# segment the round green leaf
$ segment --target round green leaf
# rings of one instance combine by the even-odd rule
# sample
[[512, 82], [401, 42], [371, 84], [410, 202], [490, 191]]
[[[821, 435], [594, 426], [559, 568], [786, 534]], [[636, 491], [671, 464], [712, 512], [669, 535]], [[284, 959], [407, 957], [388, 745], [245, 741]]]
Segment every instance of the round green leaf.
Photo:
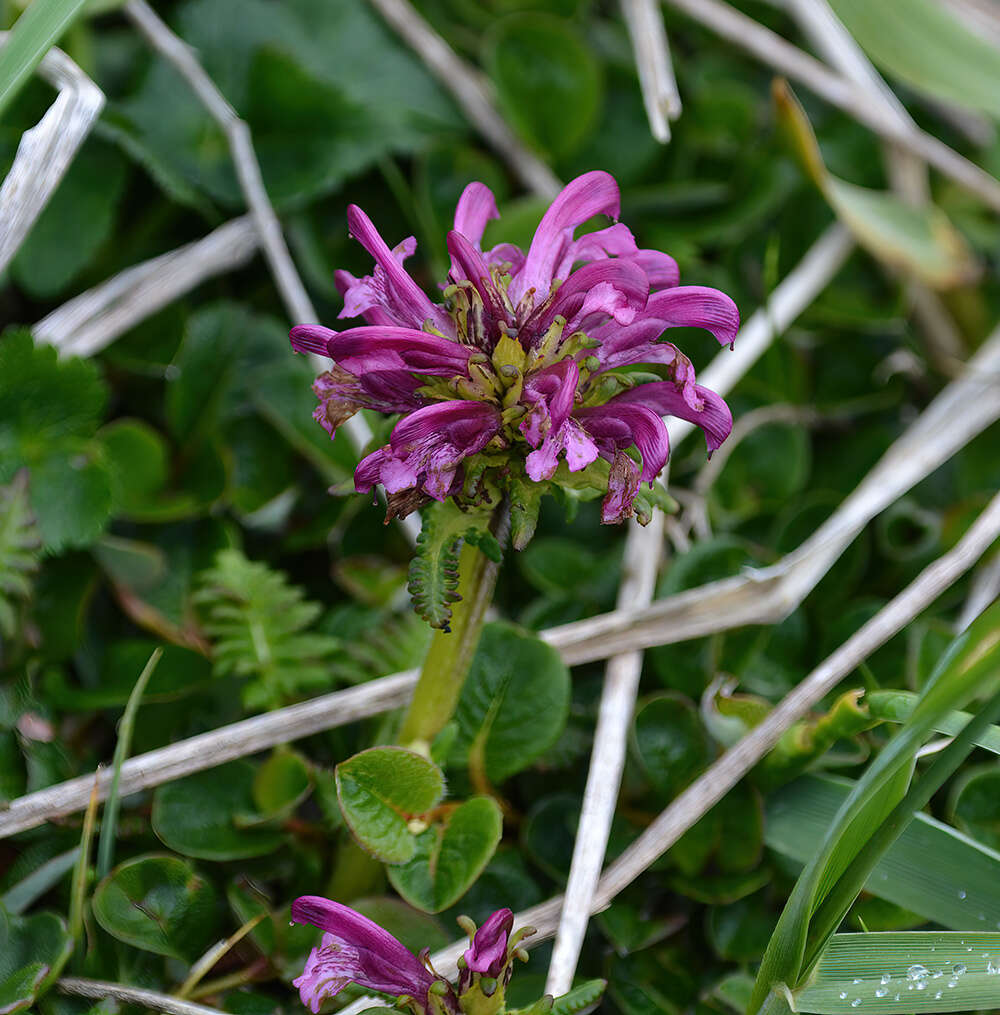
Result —
[[408, 826], [410, 821], [424, 814], [437, 804], [444, 792], [444, 776], [438, 766], [420, 754], [397, 747], [376, 747], [362, 752], [337, 765], [335, 772], [339, 802], [348, 827], [359, 845], [383, 862], [397, 864], [411, 860], [417, 851], [417, 841]]
[[968, 770], [958, 781], [953, 789], [950, 804], [953, 819], [958, 826], [978, 841], [994, 849], [1000, 849], [1000, 767], [991, 765]]
[[96, 540], [109, 522], [113, 505], [112, 477], [101, 446], [95, 442], [69, 439], [30, 467], [30, 484], [31, 502], [46, 548], [54, 552], [70, 547], [86, 546]]
[[640, 761], [654, 787], [667, 798], [673, 798], [708, 764], [711, 754], [709, 740], [694, 704], [684, 696], [676, 693], [667, 693], [648, 702], [636, 713], [633, 728], [633, 742]]
[[502, 816], [498, 803], [490, 797], [474, 797], [457, 807], [444, 821], [433, 825], [417, 837], [415, 854], [410, 861], [400, 866], [389, 867], [387, 873], [392, 886], [412, 905], [427, 912], [440, 912], [457, 902], [474, 882], [494, 854], [502, 833]]
[[500, 21], [486, 39], [484, 60], [506, 113], [519, 132], [531, 143], [557, 158], [574, 154], [596, 125], [602, 99], [602, 82], [600, 66], [573, 26], [563, 19], [540, 13], [524, 13]]
[[198, 875], [190, 864], [176, 857], [154, 855], [131, 859], [115, 868], [97, 887], [93, 900], [93, 912], [100, 926], [118, 940], [150, 952], [188, 960], [196, 958], [213, 939], [216, 923], [216, 894], [211, 884]]
[[279, 749], [258, 769], [254, 779], [252, 793], [256, 809], [263, 815], [289, 814], [312, 790], [312, 778], [309, 766], [302, 756], [291, 750]]
[[0, 905], [0, 1015], [4, 1015], [25, 1009], [34, 1003], [35, 997], [49, 987], [59, 974], [72, 952], [73, 943], [62, 918], [50, 912], [43, 912], [27, 917], [10, 916]]
[[[271, 828], [247, 828], [247, 815], [256, 814], [253, 797], [255, 767], [244, 761], [235, 761], [162, 786], [155, 792], [152, 813], [152, 829], [165, 845], [183, 855], [210, 860], [244, 859], [271, 853], [284, 842], [284, 834]], [[237, 817], [244, 826], [238, 828]]]
[[119, 419], [101, 429], [98, 434], [110, 462], [115, 482], [115, 500], [120, 510], [128, 514], [141, 509], [158, 494], [167, 481], [168, 471], [168, 453], [166, 443], [157, 431], [141, 420]]
[[556, 741], [564, 728], [568, 714], [570, 687], [569, 672], [556, 651], [536, 637], [509, 624], [493, 623], [485, 626], [454, 716], [458, 730], [450, 756], [484, 772], [489, 782], [498, 783], [527, 767]]

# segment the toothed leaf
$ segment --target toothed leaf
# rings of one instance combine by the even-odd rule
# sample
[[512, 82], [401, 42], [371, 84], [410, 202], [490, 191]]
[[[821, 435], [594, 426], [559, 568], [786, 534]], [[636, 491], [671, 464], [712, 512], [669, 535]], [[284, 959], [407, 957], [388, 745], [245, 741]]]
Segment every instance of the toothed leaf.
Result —
[[29, 507], [27, 472], [21, 472], [7, 487], [0, 487], [0, 637], [13, 638], [17, 629], [17, 604], [27, 599], [31, 592], [31, 577], [38, 566], [38, 551], [42, 543]]
[[464, 539], [475, 544], [491, 559], [500, 560], [500, 547], [488, 528], [488, 513], [464, 512], [451, 501], [433, 503], [423, 511], [423, 527], [416, 544], [415, 555], [410, 565], [408, 587], [416, 613], [433, 627], [448, 631], [452, 613], [451, 604], [460, 598], [457, 590], [459, 578], [458, 563], [461, 544]]

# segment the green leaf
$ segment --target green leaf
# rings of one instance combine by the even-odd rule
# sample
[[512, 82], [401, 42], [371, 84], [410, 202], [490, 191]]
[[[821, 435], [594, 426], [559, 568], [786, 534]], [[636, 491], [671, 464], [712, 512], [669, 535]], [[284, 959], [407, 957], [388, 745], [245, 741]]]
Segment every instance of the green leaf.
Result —
[[23, 913], [31, 904], [61, 881], [75, 866], [80, 854], [80, 848], [77, 846], [42, 863], [10, 888], [0, 898], [0, 906], [13, 915]]
[[913, 206], [892, 193], [866, 189], [836, 178], [827, 172], [814, 134], [805, 113], [785, 81], [777, 81], [773, 87], [779, 119], [792, 140], [797, 154], [807, 173], [860, 244], [885, 263], [917, 278], [932, 287], [940, 289], [952, 288], [974, 280], [980, 271], [969, 246], [944, 213], [934, 205]]
[[416, 613], [433, 627], [449, 632], [452, 613], [451, 604], [459, 598], [457, 591], [459, 579], [459, 553], [463, 538], [479, 538], [484, 534], [489, 535], [490, 511], [465, 512], [450, 500], [429, 504], [422, 512], [422, 528], [417, 540], [415, 553], [410, 565], [408, 587]]
[[154, 795], [151, 821], [154, 832], [167, 847], [186, 856], [211, 860], [234, 860], [261, 856], [275, 851], [286, 840], [283, 832], [263, 827], [247, 827], [246, 816], [255, 813], [253, 795], [255, 767], [244, 761], [234, 761], [159, 787]]
[[221, 424], [245, 412], [252, 398], [255, 385], [261, 382], [270, 368], [290, 358], [286, 326], [274, 318], [252, 313], [238, 303], [217, 303], [203, 307], [189, 318], [183, 341], [172, 364], [173, 369], [166, 397], [167, 420], [171, 433], [188, 451], [208, 438]]
[[394, 888], [412, 905], [427, 912], [436, 913], [451, 906], [461, 898], [483, 870], [493, 855], [502, 835], [502, 818], [500, 808], [496, 801], [488, 797], [474, 797], [455, 808], [440, 822], [436, 822], [416, 838], [416, 853], [405, 865], [388, 867], [388, 877]]
[[632, 734], [634, 747], [639, 760], [654, 787], [667, 799], [672, 799], [696, 777], [711, 760], [711, 750], [708, 738], [694, 704], [682, 695], [675, 693], [668, 693], [651, 700], [642, 706], [635, 715]]
[[[919, 694], [907, 691], [890, 690], [867, 692], [864, 701], [872, 718], [890, 722], [903, 722], [911, 715], [919, 699]], [[941, 717], [935, 725], [935, 731], [952, 736], [957, 735], [972, 717], [968, 712], [955, 711]], [[977, 745], [986, 749], [995, 754], [1000, 754], [1000, 726], [991, 726], [977, 741]]]
[[5, 44], [0, 50], [0, 114], [23, 86], [49, 49], [55, 45], [83, 8], [87, 0], [38, 0], [29, 4], [15, 24]]
[[816, 967], [814, 977], [804, 989], [795, 992], [796, 1010], [821, 1015], [853, 1015], [859, 1009], [879, 1015], [899, 1015], [996, 1009], [1000, 1003], [1000, 933], [922, 932], [850, 934], [835, 935]]
[[100, 445], [95, 442], [67, 441], [30, 465], [31, 501], [47, 551], [57, 552], [66, 548], [88, 546], [98, 538], [108, 525], [113, 509], [112, 475]]
[[313, 781], [309, 764], [300, 754], [287, 748], [279, 748], [258, 769], [254, 779], [252, 792], [255, 808], [260, 814], [269, 816], [283, 816], [291, 813], [312, 791]]
[[536, 637], [506, 623], [485, 624], [456, 709], [457, 735], [450, 754], [451, 760], [465, 763], [492, 783], [499, 783], [527, 767], [556, 741], [564, 728], [568, 714], [570, 689], [569, 672], [556, 651]]
[[99, 430], [97, 437], [103, 443], [115, 481], [115, 500], [118, 511], [128, 516], [141, 516], [152, 500], [157, 499], [167, 480], [169, 465], [167, 444], [157, 430], [141, 420], [118, 419]]
[[962, 829], [978, 841], [994, 850], [1000, 849], [1000, 770], [995, 766], [980, 766], [965, 770], [952, 788], [949, 803], [949, 809], [952, 819]]
[[21, 467], [29, 468], [30, 503], [47, 551], [58, 551], [66, 547], [87, 545], [99, 535], [109, 520], [112, 508], [111, 477], [101, 446], [91, 439], [108, 396], [94, 364], [74, 358], [58, 361], [55, 348], [34, 345], [27, 331], [12, 331], [0, 338], [0, 482], [8, 482]]
[[94, 916], [103, 929], [117, 939], [140, 949], [189, 961], [197, 957], [214, 937], [216, 925], [216, 894], [211, 884], [199, 875], [189, 863], [172, 856], [150, 855], [131, 859], [116, 867], [96, 888], [92, 903]]
[[121, 767], [129, 753], [136, 716], [143, 694], [150, 679], [155, 671], [163, 653], [162, 649], [156, 648], [140, 673], [130, 694], [118, 730], [118, 736], [113, 761], [113, 774], [101, 825], [97, 858], [97, 876], [102, 879], [111, 871], [120, 802], [119, 792]]
[[340, 651], [337, 639], [308, 630], [322, 611], [318, 604], [305, 600], [303, 590], [289, 585], [285, 574], [270, 570], [265, 564], [249, 561], [239, 550], [227, 549], [216, 555], [215, 566], [199, 576], [199, 588], [194, 597], [204, 617], [204, 629], [213, 641], [213, 673], [218, 677], [234, 676], [248, 679], [242, 693], [247, 708], [272, 708], [312, 690], [328, 688], [332, 681], [329, 659]]
[[531, 540], [535, 532], [542, 498], [547, 489], [547, 484], [536, 482], [526, 478], [512, 477], [509, 484], [512, 547], [517, 551], [524, 550]]
[[[1000, 921], [1000, 887], [995, 876], [1000, 855], [928, 815], [918, 813], [870, 874], [865, 890], [931, 921], [956, 930], [997, 925]], [[807, 774], [769, 797], [764, 829], [766, 846], [802, 863], [816, 854], [830, 825], [854, 784], [845, 779]]]
[[338, 797], [343, 815], [354, 838], [364, 849], [385, 863], [402, 864], [416, 856], [419, 841], [409, 827], [410, 823], [430, 811], [442, 798], [444, 791], [444, 775], [435, 764], [420, 754], [397, 747], [376, 747], [362, 752], [337, 765], [335, 770]]
[[879, 66], [908, 84], [939, 99], [1000, 118], [1000, 53], [985, 35], [978, 35], [963, 22], [956, 9], [926, 0], [895, 0], [891, 3], [868, 4], [858, 0], [831, 0], [831, 6], [851, 33]]
[[570, 991], [553, 1000], [552, 1007], [552, 1015], [579, 1015], [592, 1010], [595, 1005], [599, 1003], [604, 994], [608, 981], [601, 979], [594, 979], [573, 987]]
[[[177, 9], [177, 31], [196, 50], [209, 75], [250, 126], [269, 195], [291, 207], [324, 194], [393, 151], [411, 151], [433, 137], [461, 129], [459, 114], [440, 86], [373, 12], [349, 0], [297, 0], [277, 5], [261, 0], [190, 0]], [[196, 203], [205, 196], [233, 208], [243, 203], [226, 140], [189, 87], [166, 62], [156, 61], [134, 93], [111, 110], [118, 129], [174, 199]], [[381, 68], [378, 76], [370, 73], [372, 65]]]
[[26, 917], [10, 916], [0, 907], [0, 1012], [14, 1012], [26, 1008], [55, 981], [73, 950], [73, 943], [63, 919], [51, 912], [42, 912]]
[[485, 42], [484, 60], [508, 118], [529, 143], [556, 158], [563, 158], [577, 151], [597, 124], [603, 89], [600, 65], [570, 22], [542, 13], [515, 14], [496, 23]]
[[440, 912], [457, 902], [480, 875], [494, 853], [503, 832], [503, 820], [499, 806], [491, 797], [474, 797], [449, 812], [442, 821], [434, 823], [416, 837], [416, 852], [411, 860], [401, 866], [388, 868], [387, 873], [392, 886], [412, 905], [427, 912]]
[[[758, 974], [751, 1008], [754, 1012], [764, 1004], [774, 985], [784, 983], [794, 988], [821, 950], [825, 934], [833, 933], [863, 885], [856, 882], [863, 867], [865, 878], [875, 859], [868, 842], [881, 842], [884, 850], [892, 840], [885, 837], [882, 826], [887, 817], [902, 818], [895, 806], [904, 796], [915, 754], [940, 717], [979, 695], [994, 690], [1000, 653], [1000, 603], [986, 610], [956, 639], [938, 664], [923, 691], [919, 705], [859, 781], [842, 806], [819, 851], [813, 855], [796, 884], [773, 935]], [[963, 751], [972, 747], [964, 733], [955, 742]], [[934, 764], [920, 782], [924, 787], [938, 770]], [[954, 755], [949, 747], [937, 761], [950, 763]], [[973, 720], [977, 725], [991, 713], [987, 712]], [[822, 919], [811, 923], [820, 910]]]
[[18, 629], [18, 604], [30, 596], [32, 589], [31, 579], [38, 566], [37, 552], [41, 542], [28, 501], [28, 475], [23, 471], [9, 484], [0, 488], [0, 639], [13, 639]]
[[47, 967], [42, 963], [36, 962], [18, 969], [0, 981], [0, 1015], [6, 1015], [23, 1010], [31, 1006], [47, 973]]
[[54, 194], [35, 223], [11, 264], [12, 275], [20, 287], [35, 300], [49, 300], [59, 295], [88, 265], [112, 233], [118, 204], [124, 190], [127, 166], [120, 153], [105, 144], [90, 140], [77, 153]]

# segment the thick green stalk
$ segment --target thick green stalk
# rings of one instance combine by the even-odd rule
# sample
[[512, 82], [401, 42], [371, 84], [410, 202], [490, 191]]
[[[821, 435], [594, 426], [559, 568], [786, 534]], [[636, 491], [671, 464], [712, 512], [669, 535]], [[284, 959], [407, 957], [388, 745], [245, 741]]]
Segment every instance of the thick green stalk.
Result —
[[[462, 597], [452, 606], [451, 632], [436, 631], [433, 638], [401, 729], [399, 742], [404, 746], [426, 753], [432, 741], [453, 715], [480, 637], [486, 611], [492, 599], [500, 565], [487, 558], [476, 546], [465, 543], [460, 553], [458, 594]], [[501, 508], [503, 519], [502, 526], [506, 529], [506, 508]]]

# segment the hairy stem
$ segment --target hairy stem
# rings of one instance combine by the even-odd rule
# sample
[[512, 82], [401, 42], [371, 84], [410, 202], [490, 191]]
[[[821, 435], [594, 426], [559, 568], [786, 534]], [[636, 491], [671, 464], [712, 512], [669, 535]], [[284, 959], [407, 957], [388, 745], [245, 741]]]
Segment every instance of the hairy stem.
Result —
[[[435, 631], [400, 732], [399, 742], [404, 746], [426, 752], [431, 742], [453, 715], [479, 640], [487, 608], [491, 603], [500, 565], [487, 558], [476, 546], [465, 543], [460, 552], [458, 592], [461, 598], [455, 602], [449, 632]], [[505, 544], [509, 520], [508, 506], [504, 503], [495, 512], [491, 528], [501, 544]]]

